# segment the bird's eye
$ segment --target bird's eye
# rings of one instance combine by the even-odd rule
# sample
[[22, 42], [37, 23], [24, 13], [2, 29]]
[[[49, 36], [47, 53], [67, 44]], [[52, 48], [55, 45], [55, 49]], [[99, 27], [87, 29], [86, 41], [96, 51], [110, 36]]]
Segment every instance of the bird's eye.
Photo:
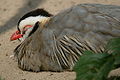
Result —
[[26, 31], [24, 30], [23, 29], [22, 34], [25, 34]]
[[28, 29], [32, 27], [32, 25], [28, 25], [24, 26], [24, 27], [22, 31], [22, 34], [26, 34], [25, 33]]

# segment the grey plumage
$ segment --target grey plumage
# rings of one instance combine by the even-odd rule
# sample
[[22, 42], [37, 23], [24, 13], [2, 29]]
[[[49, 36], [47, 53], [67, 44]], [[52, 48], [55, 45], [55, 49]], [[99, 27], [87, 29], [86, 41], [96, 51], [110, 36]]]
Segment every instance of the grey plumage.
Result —
[[[74, 68], [73, 67], [85, 50], [91, 50], [94, 52], [104, 52], [104, 49], [106, 44], [111, 38], [120, 37], [120, 23], [119, 19], [116, 18], [118, 17], [114, 17], [101, 11], [97, 10], [98, 7], [93, 6], [89, 5], [78, 5], [64, 11], [55, 16], [54, 16], [48, 21], [43, 24], [44, 23], [40, 23], [39, 26], [39, 27], [34, 34], [33, 34], [22, 42], [15, 50], [15, 56], [17, 59], [19, 67], [24, 70], [29, 70], [37, 72], [38, 71], [44, 70], [55, 71], [72, 70]], [[120, 11], [120, 6], [119, 9]]]

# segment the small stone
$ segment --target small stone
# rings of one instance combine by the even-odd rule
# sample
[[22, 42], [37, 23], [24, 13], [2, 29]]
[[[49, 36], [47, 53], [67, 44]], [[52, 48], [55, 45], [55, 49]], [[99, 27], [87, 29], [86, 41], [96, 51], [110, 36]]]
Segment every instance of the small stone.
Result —
[[52, 74], [48, 75], [50, 76], [54, 75]]
[[3, 11], [6, 11], [8, 9], [3, 9]]
[[5, 55], [8, 56], [8, 54]]
[[14, 57], [14, 55], [10, 55], [10, 58]]

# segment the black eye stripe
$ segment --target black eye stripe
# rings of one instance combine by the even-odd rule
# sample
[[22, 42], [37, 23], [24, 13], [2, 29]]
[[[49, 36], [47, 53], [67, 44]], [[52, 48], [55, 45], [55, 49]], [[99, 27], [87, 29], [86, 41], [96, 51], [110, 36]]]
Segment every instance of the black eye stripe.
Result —
[[22, 34], [26, 34], [25, 33], [29, 28], [28, 27], [24, 27], [22, 31]]
[[39, 21], [38, 23], [37, 21], [33, 27], [32, 31], [29, 33], [28, 38], [30, 36], [37, 30], [39, 26]]
[[25, 34], [26, 31], [22, 31], [22, 34]]

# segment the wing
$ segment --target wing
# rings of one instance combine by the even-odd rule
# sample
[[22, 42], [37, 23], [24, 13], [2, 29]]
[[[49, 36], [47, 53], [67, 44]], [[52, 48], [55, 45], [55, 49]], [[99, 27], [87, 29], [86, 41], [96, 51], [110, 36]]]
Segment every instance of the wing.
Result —
[[98, 11], [97, 7], [90, 6], [84, 5], [80, 5], [73, 7], [64, 11], [53, 17], [51, 21], [50, 21], [48, 25], [48, 29], [49, 29], [54, 32], [57, 37], [58, 38], [59, 38], [65, 35], [76, 35], [77, 33], [78, 37], [79, 37], [79, 36], [91, 46], [95, 52], [101, 51], [99, 49], [99, 47], [104, 48], [104, 46], [107, 42], [107, 41], [111, 39], [111, 38], [120, 37], [120, 23], [119, 19], [116, 18], [118, 17], [114, 17], [108, 14], [101, 12], [103, 11]]
[[[53, 17], [47, 25], [47, 29], [44, 29], [42, 35], [43, 35], [46, 42], [46, 46], [47, 44], [48, 46], [47, 41], [48, 43], [54, 41], [51, 44], [53, 48], [53, 51], [51, 47], [51, 53], [53, 61], [58, 63], [59, 66], [63, 68], [68, 68], [72, 69], [74, 65], [82, 54], [83, 54], [83, 51], [88, 50], [98, 53], [104, 52], [105, 48], [105, 46], [107, 43], [111, 38], [120, 37], [120, 23], [119, 19], [108, 14], [101, 12], [103, 11], [98, 11], [96, 7], [84, 5], [79, 5], [74, 7], [73, 7], [64, 11]], [[53, 38], [48, 37], [50, 36], [53, 36]]]

